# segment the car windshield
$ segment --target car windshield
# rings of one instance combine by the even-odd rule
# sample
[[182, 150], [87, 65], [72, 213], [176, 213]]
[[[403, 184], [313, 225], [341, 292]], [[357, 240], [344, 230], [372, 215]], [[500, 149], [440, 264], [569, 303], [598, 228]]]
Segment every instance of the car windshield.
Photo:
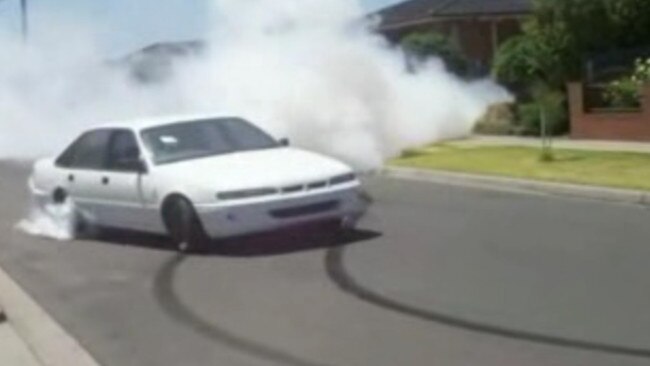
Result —
[[222, 118], [218, 119], [203, 120], [192, 122], [185, 122], [150, 128], [142, 131], [141, 136], [146, 147], [151, 151], [155, 164], [162, 164], [170, 163], [236, 152], [275, 148], [281, 146], [276, 140], [247, 121], [236, 118]]

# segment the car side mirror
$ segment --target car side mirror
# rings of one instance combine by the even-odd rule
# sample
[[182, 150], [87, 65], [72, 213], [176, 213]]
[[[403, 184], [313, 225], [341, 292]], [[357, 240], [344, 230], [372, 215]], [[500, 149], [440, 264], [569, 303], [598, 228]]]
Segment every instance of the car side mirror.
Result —
[[289, 146], [290, 144], [290, 140], [287, 138], [283, 138], [279, 140], [279, 144], [282, 146]]
[[134, 160], [133, 166], [134, 170], [135, 171], [140, 174], [144, 174], [148, 173], [148, 168], [146, 163], [143, 159], [137, 158], [139, 159]]

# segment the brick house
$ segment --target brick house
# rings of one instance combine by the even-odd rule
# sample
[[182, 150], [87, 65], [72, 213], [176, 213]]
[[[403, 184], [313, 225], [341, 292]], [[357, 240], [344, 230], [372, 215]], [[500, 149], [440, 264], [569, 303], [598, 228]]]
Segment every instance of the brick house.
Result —
[[380, 17], [379, 31], [395, 42], [411, 32], [433, 30], [437, 31], [448, 36], [471, 62], [475, 70], [482, 72], [487, 71], [497, 48], [505, 40], [521, 31], [521, 21], [533, 11], [532, 0], [408, 0], [378, 11], [375, 15]]

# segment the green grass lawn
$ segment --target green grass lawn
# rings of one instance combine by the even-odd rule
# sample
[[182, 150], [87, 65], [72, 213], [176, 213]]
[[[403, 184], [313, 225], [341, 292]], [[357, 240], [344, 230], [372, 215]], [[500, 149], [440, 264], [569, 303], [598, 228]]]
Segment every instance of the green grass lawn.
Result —
[[554, 150], [555, 162], [540, 162], [540, 149], [527, 147], [493, 146], [467, 146], [448, 144], [443, 144], [417, 150], [409, 150], [401, 157], [391, 161], [389, 165], [408, 167], [503, 176], [550, 181], [645, 190], [650, 191], [650, 154], [638, 153], [571, 150]]

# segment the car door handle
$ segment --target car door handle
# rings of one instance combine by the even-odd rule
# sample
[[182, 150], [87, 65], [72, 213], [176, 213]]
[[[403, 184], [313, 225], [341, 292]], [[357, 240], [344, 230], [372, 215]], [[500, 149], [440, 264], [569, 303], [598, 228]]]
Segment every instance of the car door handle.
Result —
[[104, 185], [108, 185], [110, 181], [108, 177], [102, 177], [102, 184]]
[[75, 177], [73, 174], [69, 174], [68, 177], [68, 181], [70, 182], [74, 182], [75, 178]]

